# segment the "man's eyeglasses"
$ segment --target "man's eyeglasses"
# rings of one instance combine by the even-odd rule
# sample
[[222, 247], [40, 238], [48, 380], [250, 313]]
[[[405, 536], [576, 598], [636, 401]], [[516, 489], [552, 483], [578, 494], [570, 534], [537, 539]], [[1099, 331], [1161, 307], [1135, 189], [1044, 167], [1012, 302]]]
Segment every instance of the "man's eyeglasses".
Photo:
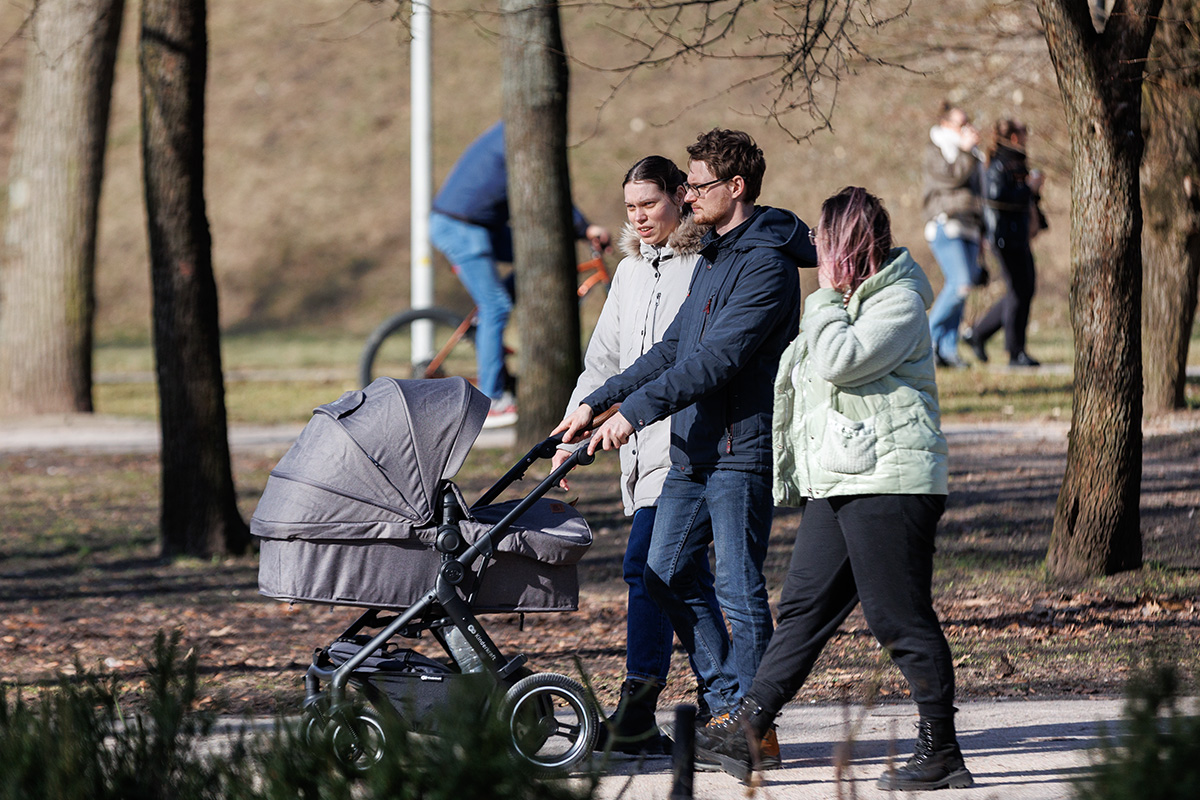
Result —
[[726, 182], [730, 179], [714, 179], [714, 180], [699, 184], [693, 184], [685, 182], [683, 185], [685, 193], [694, 194], [702, 198], [706, 194], [707, 190], [717, 184]]

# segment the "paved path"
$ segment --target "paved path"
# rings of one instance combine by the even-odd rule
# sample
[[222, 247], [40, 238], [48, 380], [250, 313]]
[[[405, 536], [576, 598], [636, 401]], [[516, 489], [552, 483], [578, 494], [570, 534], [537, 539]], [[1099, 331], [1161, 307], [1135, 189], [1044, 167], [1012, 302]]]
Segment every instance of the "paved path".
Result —
[[[63, 414], [18, 418], [10, 417], [0, 418], [0, 452], [14, 452], [62, 449], [83, 452], [157, 452], [160, 447], [160, 431], [157, 421], [88, 414]], [[234, 424], [229, 427], [230, 448], [245, 450], [283, 451], [293, 443], [303, 427], [299, 424], [283, 425], [256, 425]], [[484, 430], [475, 445], [482, 447], [511, 447], [515, 440], [514, 428]]]
[[[758, 775], [751, 787], [722, 772], [695, 772], [691, 796], [697, 800], [827, 800], [911, 797], [936, 797], [942, 800], [1069, 800], [1075, 796], [1073, 781], [1088, 773], [1102, 732], [1117, 733], [1122, 725], [1123, 701], [1112, 699], [1070, 699], [981, 701], [960, 703], [957, 724], [966, 762], [975, 779], [974, 788], [941, 792], [936, 795], [889, 793], [876, 789], [875, 782], [891, 758], [901, 762], [910, 755], [915, 719], [912, 705], [891, 705], [868, 709], [830, 705], [789, 705], [778, 719], [783, 768]], [[599, 800], [674, 800], [672, 760], [667, 756], [639, 759], [619, 755], [601, 767], [602, 777], [595, 797]], [[212, 753], [228, 747], [244, 722], [224, 719], [205, 746]], [[845, 742], [851, 742], [848, 761], [840, 775], [834, 765], [835, 754]], [[263, 735], [275, 724], [264, 719], [251, 722], [251, 729]], [[669, 721], [673, 712], [659, 713], [660, 721]]]
[[[957, 720], [960, 742], [976, 783], [972, 789], [941, 792], [934, 796], [948, 800], [1067, 800], [1074, 796], [1072, 780], [1089, 771], [1091, 749], [1098, 745], [1100, 730], [1116, 731], [1121, 722], [1123, 701], [1115, 699], [1062, 699], [961, 702]], [[832, 705], [792, 705], [778, 719], [784, 769], [761, 773], [762, 782], [755, 792], [725, 773], [697, 772], [694, 777], [694, 797], [706, 800], [731, 800], [749, 797], [785, 800], [821, 800], [896, 797], [875, 787], [875, 781], [884, 770], [894, 746], [896, 760], [907, 760], [915, 733], [915, 709], [910, 705], [889, 705], [868, 710]], [[670, 757], [641, 760], [628, 759], [609, 765], [597, 796], [606, 800], [629, 798], [633, 800], [670, 799], [673, 777]], [[846, 741], [852, 741], [849, 763], [840, 783], [834, 765], [834, 751]]]

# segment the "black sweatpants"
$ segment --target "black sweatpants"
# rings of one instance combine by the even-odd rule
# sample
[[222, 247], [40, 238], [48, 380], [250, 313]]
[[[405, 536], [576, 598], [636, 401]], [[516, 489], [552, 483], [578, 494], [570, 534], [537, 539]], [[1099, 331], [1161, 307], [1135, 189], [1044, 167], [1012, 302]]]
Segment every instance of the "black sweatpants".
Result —
[[1000, 329], [1004, 329], [1005, 347], [1011, 359], [1024, 352], [1031, 306], [1036, 287], [1036, 273], [1034, 259], [1028, 243], [1005, 242], [996, 247], [1008, 287], [1007, 293], [990, 308], [973, 326], [973, 333], [981, 342], [985, 342]]
[[953, 667], [950, 650], [932, 605], [931, 588], [935, 530], [947, 502], [944, 495], [865, 495], [807, 501], [780, 599], [776, 628], [748, 695], [773, 715], [795, 696], [811, 671], [822, 649], [860, 600], [869, 629], [888, 652], [909, 683], [911, 694], [922, 716], [949, 720], [955, 712]]

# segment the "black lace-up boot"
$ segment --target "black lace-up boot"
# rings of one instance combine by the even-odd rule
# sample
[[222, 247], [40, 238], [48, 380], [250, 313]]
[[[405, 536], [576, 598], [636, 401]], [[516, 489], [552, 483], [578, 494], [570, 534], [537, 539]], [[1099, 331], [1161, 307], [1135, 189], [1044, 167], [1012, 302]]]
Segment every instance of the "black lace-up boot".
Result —
[[661, 733], [656, 722], [655, 713], [659, 696], [663, 687], [657, 683], [627, 678], [622, 685], [620, 699], [616, 710], [600, 727], [595, 746], [596, 750], [616, 752], [633, 755], [644, 754], [662, 754], [664, 750]]
[[772, 726], [775, 714], [767, 712], [752, 698], [744, 697], [732, 713], [715, 716], [702, 728], [698, 728], [696, 735], [696, 762], [715, 762], [725, 771], [745, 782], [752, 770], [778, 768], [780, 764], [778, 741]]
[[877, 782], [877, 788], [889, 791], [919, 791], [949, 788], [967, 788], [973, 786], [973, 779], [964, 762], [957, 739], [953, 719], [934, 719], [923, 717], [919, 721], [917, 742], [912, 756], [904, 766], [886, 771]]

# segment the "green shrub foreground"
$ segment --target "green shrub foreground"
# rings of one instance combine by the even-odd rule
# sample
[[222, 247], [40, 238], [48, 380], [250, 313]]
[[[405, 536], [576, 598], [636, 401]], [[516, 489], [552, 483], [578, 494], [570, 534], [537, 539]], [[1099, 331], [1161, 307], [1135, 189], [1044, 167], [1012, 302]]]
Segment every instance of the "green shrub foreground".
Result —
[[123, 719], [117, 699], [119, 686], [114, 677], [82, 672], [78, 678], [61, 678], [58, 686], [32, 701], [10, 696], [0, 687], [0, 800], [297, 800], [371, 800], [461, 800], [465, 798], [504, 798], [508, 800], [584, 800], [594, 794], [597, 778], [571, 781], [550, 781], [537, 777], [526, 764], [510, 757], [504, 728], [499, 719], [478, 719], [479, 698], [465, 698], [450, 704], [438, 726], [446, 734], [438, 737], [409, 737], [388, 718], [383, 721], [389, 749], [380, 763], [362, 774], [342, 764], [322, 736], [309, 745], [295, 724], [278, 722], [270, 735], [238, 734], [231, 743], [215, 743], [212, 716], [194, 711], [197, 694], [197, 664], [194, 652], [180, 656], [179, 635], [159, 634], [146, 664], [150, 678], [145, 712]]
[[1180, 701], [1197, 701], [1196, 685], [1186, 681], [1176, 666], [1156, 660], [1136, 672], [1127, 685], [1124, 729], [1119, 732], [1106, 732], [1102, 735], [1092, 774], [1082, 779], [1077, 786], [1076, 796], [1081, 800], [1194, 800], [1200, 797], [1200, 716], [1180, 710]]

